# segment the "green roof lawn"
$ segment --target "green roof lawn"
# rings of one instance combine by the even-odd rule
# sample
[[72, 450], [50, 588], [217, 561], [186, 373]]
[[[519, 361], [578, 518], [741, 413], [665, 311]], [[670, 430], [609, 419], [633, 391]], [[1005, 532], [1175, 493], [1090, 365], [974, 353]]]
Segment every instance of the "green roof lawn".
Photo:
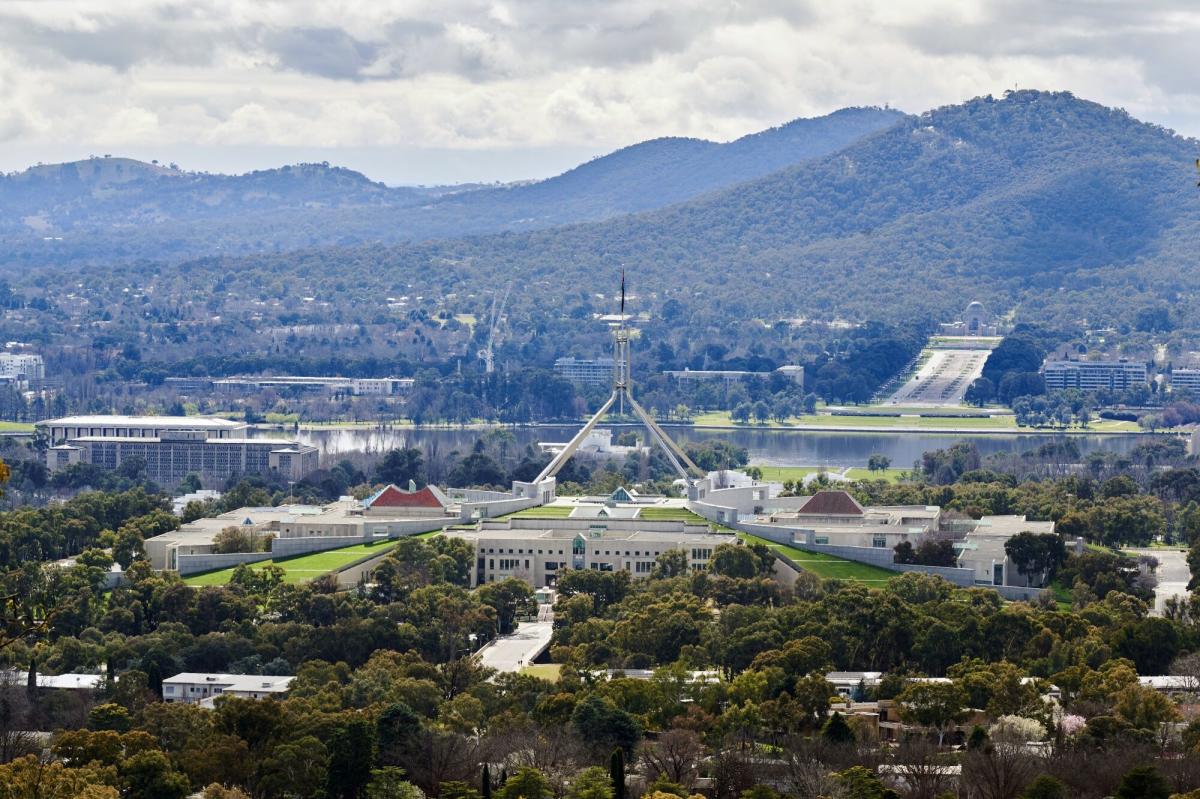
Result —
[[747, 533], [738, 533], [741, 538], [751, 543], [761, 543], [780, 554], [803, 570], [810, 572], [820, 577], [860, 582], [877, 587], [886, 583], [899, 574], [889, 570], [836, 557], [825, 553], [805, 551], [788, 545], [780, 544]]
[[[396, 545], [397, 541], [392, 539], [295, 556], [278, 560], [266, 560], [248, 565], [255, 569], [260, 569], [268, 565], [277, 565], [285, 570], [284, 581], [288, 583], [303, 583], [330, 572], [340, 571], [365, 556], [385, 553]], [[228, 583], [236, 566], [223, 569], [192, 575], [183, 579], [185, 583], [192, 586], [224, 585]], [[431, 534], [421, 534], [425, 537]]]

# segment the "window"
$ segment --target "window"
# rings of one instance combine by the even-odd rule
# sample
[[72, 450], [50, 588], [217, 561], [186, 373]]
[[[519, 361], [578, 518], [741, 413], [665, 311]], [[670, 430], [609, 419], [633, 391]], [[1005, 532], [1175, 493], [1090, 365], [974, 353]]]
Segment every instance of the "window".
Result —
[[545, 571], [556, 571], [558, 568], [558, 563], [553, 561], [547, 561], [544, 566]]
[[168, 685], [164, 687], [164, 694], [174, 694], [175, 691], [174, 686]]
[[815, 544], [820, 545], [826, 545], [830, 542], [828, 536], [816, 536], [814, 542]]
[[707, 560], [711, 558], [712, 552], [711, 548], [693, 548], [691, 552], [691, 560]]
[[654, 564], [649, 562], [636, 562], [634, 571], [638, 574], [648, 574], [652, 571]]
[[887, 548], [887, 539], [885, 535], [879, 534], [873, 535], [872, 544], [873, 548]]

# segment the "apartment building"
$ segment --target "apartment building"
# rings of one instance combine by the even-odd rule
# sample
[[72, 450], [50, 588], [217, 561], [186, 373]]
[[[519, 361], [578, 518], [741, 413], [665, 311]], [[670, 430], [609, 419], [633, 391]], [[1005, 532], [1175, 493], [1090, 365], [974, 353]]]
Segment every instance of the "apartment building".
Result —
[[218, 418], [190, 417], [75, 416], [38, 422], [34, 427], [54, 444], [46, 450], [45, 463], [51, 472], [79, 463], [91, 464], [107, 469], [116, 469], [129, 459], [138, 458], [144, 462], [148, 478], [164, 486], [176, 486], [188, 473], [196, 473], [203, 479], [215, 482], [241, 475], [277, 475], [287, 480], [299, 480], [319, 467], [319, 451], [314, 447], [285, 439], [249, 438], [246, 424]]
[[1059, 390], [1073, 388], [1085, 391], [1108, 390], [1123, 390], [1139, 385], [1145, 385], [1148, 381], [1147, 369], [1144, 362], [1122, 360], [1104, 361], [1053, 360], [1047, 359], [1043, 365], [1042, 371], [1047, 390]]
[[554, 367], [554, 371], [561, 376], [573, 382], [586, 385], [608, 385], [612, 383], [614, 371], [614, 360], [610, 357], [605, 357], [594, 359], [577, 359], [573, 357], [564, 357], [556, 360]]

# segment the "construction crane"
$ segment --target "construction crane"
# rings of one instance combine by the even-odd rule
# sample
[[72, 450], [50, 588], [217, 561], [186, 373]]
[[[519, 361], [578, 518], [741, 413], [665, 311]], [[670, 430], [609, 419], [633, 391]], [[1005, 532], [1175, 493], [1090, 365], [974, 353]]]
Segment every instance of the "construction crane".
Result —
[[485, 373], [490, 374], [494, 372], [494, 350], [499, 342], [497, 335], [500, 322], [504, 312], [511, 289], [511, 283], [505, 289], [502, 298], [499, 294], [494, 294], [488, 324], [488, 332], [485, 346], [478, 352], [478, 357], [484, 361]]

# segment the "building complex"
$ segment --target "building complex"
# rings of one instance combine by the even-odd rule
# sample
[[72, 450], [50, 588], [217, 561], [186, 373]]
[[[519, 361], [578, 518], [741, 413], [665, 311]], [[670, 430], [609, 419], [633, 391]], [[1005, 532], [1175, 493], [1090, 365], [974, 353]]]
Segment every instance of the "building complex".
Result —
[[1173, 390], [1186, 391], [1200, 395], [1200, 368], [1177, 368], [1172, 371], [1170, 378], [1170, 383]]
[[614, 362], [613, 358], [579, 359], [572, 357], [563, 357], [557, 359], [554, 365], [554, 371], [559, 375], [575, 383], [586, 385], [608, 385], [613, 379]]
[[800, 365], [783, 365], [770, 372], [731, 370], [670, 370], [662, 373], [680, 382], [715, 382], [732, 383], [758, 379], [768, 379], [773, 375], [777, 374], [788, 379], [802, 389], [804, 385], [804, 367]]
[[74, 416], [37, 422], [35, 428], [52, 443], [46, 452], [46, 466], [51, 471], [82, 463], [114, 470], [134, 457], [142, 460], [148, 479], [165, 486], [176, 486], [188, 473], [195, 473], [204, 480], [222, 482], [239, 475], [277, 475], [286, 480], [299, 480], [318, 468], [319, 453], [315, 447], [288, 440], [268, 438], [250, 438], [246, 423], [210, 417], [128, 416]]

